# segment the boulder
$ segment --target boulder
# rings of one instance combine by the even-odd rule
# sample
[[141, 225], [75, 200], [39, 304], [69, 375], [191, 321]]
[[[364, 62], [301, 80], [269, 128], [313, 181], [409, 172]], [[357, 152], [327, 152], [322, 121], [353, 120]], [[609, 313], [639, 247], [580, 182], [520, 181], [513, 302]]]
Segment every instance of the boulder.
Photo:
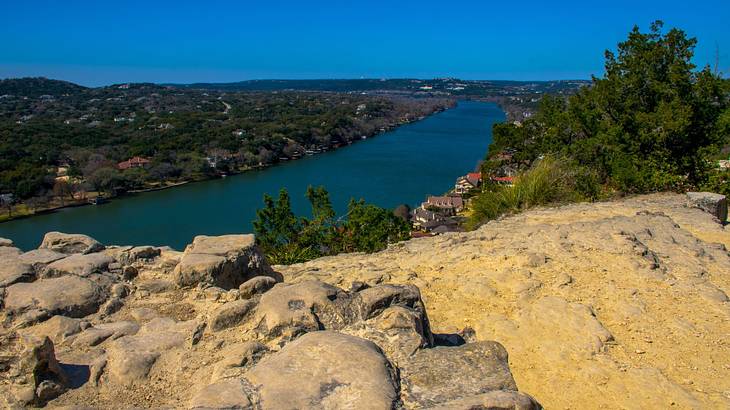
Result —
[[215, 237], [205, 236], [198, 236], [194, 238], [193, 243], [187, 246], [179, 264], [175, 268], [174, 272], [177, 284], [182, 287], [194, 286], [203, 283], [227, 289], [237, 288], [243, 283], [254, 276], [276, 276], [255, 244], [254, 235], [224, 235]]
[[74, 254], [78, 253], [85, 254], [98, 252], [104, 249], [103, 245], [94, 239], [86, 235], [80, 234], [67, 234], [59, 232], [49, 232], [44, 237], [39, 249], [48, 249], [67, 254]]
[[189, 408], [193, 410], [229, 410], [252, 409], [253, 407], [244, 390], [244, 385], [241, 380], [233, 379], [229, 379], [216, 382], [207, 386], [193, 396], [189, 404]]
[[55, 345], [62, 343], [70, 337], [79, 333], [82, 331], [85, 323], [76, 318], [72, 318], [60, 315], [56, 315], [42, 323], [27, 329], [24, 329], [24, 334], [33, 335], [40, 338], [49, 337]]
[[413, 408], [422, 408], [471, 396], [498, 390], [517, 391], [517, 387], [509, 368], [507, 352], [501, 344], [489, 340], [452, 347], [443, 346], [420, 350], [406, 361], [400, 364], [401, 393], [405, 406]]
[[309, 409], [332, 408], [365, 409], [392, 409], [398, 401], [396, 373], [378, 347], [372, 342], [352, 336], [328, 331], [320, 331], [306, 334], [287, 345], [277, 353], [265, 358], [246, 374], [246, 378], [256, 389], [259, 395], [259, 404], [262, 409]]
[[40, 310], [49, 315], [61, 315], [79, 318], [96, 312], [101, 304], [106, 300], [108, 295], [103, 288], [89, 279], [76, 276], [70, 275], [56, 278], [42, 279], [32, 283], [17, 283], [7, 288], [4, 303], [7, 311], [17, 314], [36, 309]]
[[294, 284], [280, 283], [262, 295], [256, 311], [255, 323], [259, 323], [266, 336], [271, 338], [281, 336], [285, 339], [291, 339], [302, 333], [325, 329], [330, 330], [337, 330], [357, 320], [356, 312], [351, 309], [352, 296], [338, 288], [319, 281], [305, 281]]
[[176, 288], [175, 284], [167, 280], [161, 279], [152, 279], [150, 280], [142, 281], [136, 284], [138, 290], [154, 294], [166, 292], [172, 290]]
[[0, 261], [8, 260], [10, 258], [16, 258], [22, 254], [21, 250], [17, 248], [9, 246], [1, 246], [0, 249]]
[[0, 247], [12, 247], [14, 244], [12, 240], [5, 238], [1, 238], [0, 236]]
[[374, 287], [370, 287], [357, 292], [358, 303], [360, 312], [360, 317], [364, 320], [369, 319], [378, 315], [391, 306], [402, 306], [410, 308], [416, 308], [425, 312], [419, 289], [413, 285], [379, 285]]
[[274, 278], [266, 276], [258, 276], [248, 280], [239, 286], [239, 294], [242, 299], [248, 299], [252, 298], [255, 294], [263, 294], [274, 286], [278, 282]]
[[108, 340], [114, 340], [124, 336], [133, 335], [137, 333], [140, 327], [137, 323], [128, 321], [119, 321], [121, 322], [102, 323], [86, 329], [73, 340], [73, 346], [88, 347], [95, 346]]
[[19, 256], [20, 260], [33, 266], [36, 272], [40, 272], [45, 266], [51, 263], [64, 258], [68, 255], [48, 249], [35, 249], [24, 253]]
[[8, 286], [16, 283], [25, 282], [32, 282], [35, 278], [35, 273], [31, 265], [22, 261], [16, 257], [12, 257], [10, 258], [5, 258], [0, 261], [0, 288]]
[[97, 273], [101, 273], [107, 271], [109, 264], [113, 263], [114, 259], [107, 255], [100, 253], [95, 253], [91, 254], [74, 254], [51, 263], [43, 270], [42, 277], [56, 277], [66, 275], [75, 275], [85, 277]]
[[142, 260], [148, 260], [153, 259], [160, 256], [161, 252], [160, 248], [149, 246], [137, 246], [125, 250], [119, 253], [117, 259], [123, 264], [127, 265]]
[[433, 345], [433, 336], [428, 327], [428, 320], [425, 316], [425, 312], [406, 308], [401, 306], [393, 306], [388, 308], [375, 318], [362, 322], [357, 322], [340, 330], [344, 333], [350, 334], [367, 339], [375, 343], [381, 348], [392, 363], [399, 365], [406, 360], [418, 350]]
[[48, 401], [62, 394], [66, 389], [68, 382], [67, 376], [60, 366], [56, 358], [53, 342], [47, 337], [41, 338], [25, 337], [23, 341], [23, 348], [17, 368], [14, 372], [16, 376], [15, 381], [27, 388], [17, 389], [19, 391], [32, 389], [32, 394], [23, 394], [19, 401], [24, 404], [42, 406]]
[[213, 313], [210, 322], [211, 330], [215, 331], [219, 331], [239, 325], [246, 320], [249, 314], [257, 304], [251, 300], [237, 300], [224, 304]]
[[184, 345], [187, 338], [192, 334], [198, 323], [194, 321], [180, 322], [167, 318], [155, 318], [140, 328], [136, 334], [121, 337], [109, 343], [107, 347], [107, 362], [106, 367], [112, 382], [127, 386], [144, 381], [159, 357], [167, 352]]
[[724, 195], [708, 192], [687, 192], [687, 204], [689, 207], [693, 207], [701, 209], [715, 216], [720, 222], [724, 222], [727, 220], [728, 212], [728, 206], [727, 199]]

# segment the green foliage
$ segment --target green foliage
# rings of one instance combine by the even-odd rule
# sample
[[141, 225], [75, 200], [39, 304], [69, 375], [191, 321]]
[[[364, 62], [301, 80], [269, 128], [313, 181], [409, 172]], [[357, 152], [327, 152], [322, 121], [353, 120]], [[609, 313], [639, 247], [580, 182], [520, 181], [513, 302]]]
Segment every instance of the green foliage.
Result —
[[542, 155], [551, 153], [567, 157], [581, 166], [591, 169], [598, 181], [622, 192], [637, 193], [665, 190], [683, 190], [703, 184], [708, 177], [708, 157], [728, 142], [730, 119], [728, 112], [729, 98], [727, 83], [707, 68], [697, 71], [691, 61], [696, 41], [677, 28], [663, 33], [661, 22], [655, 22], [647, 34], [635, 27], [624, 42], [619, 43], [617, 52], [606, 51], [605, 77], [593, 79], [592, 86], [584, 88], [567, 100], [560, 97], [544, 97], [535, 116], [519, 125], [501, 124], [494, 127], [494, 142], [490, 148], [490, 157], [484, 166], [485, 172], [492, 172], [501, 166], [495, 155], [508, 148], [516, 150], [511, 162], [524, 169]]
[[272, 197], [267, 194], [264, 195], [264, 208], [257, 210], [257, 218], [253, 224], [258, 244], [266, 251], [284, 247], [295, 242], [302, 228], [300, 222], [291, 210], [290, 198], [286, 189], [282, 188], [276, 201]]
[[292, 211], [288, 191], [281, 189], [277, 201], [268, 195], [264, 195], [264, 207], [257, 211], [257, 218], [253, 224], [257, 242], [273, 264], [290, 264], [302, 262], [322, 256], [345, 252], [373, 252], [384, 249], [388, 244], [410, 238], [410, 225], [391, 211], [359, 201], [352, 200], [349, 204], [347, 218], [344, 222], [337, 220], [329, 198], [329, 194], [324, 187], [313, 187], [309, 186], [306, 195], [312, 207], [312, 218], [297, 218]]
[[408, 239], [410, 235], [410, 227], [409, 223], [395, 215], [392, 211], [378, 207], [374, 205], [367, 204], [362, 200], [356, 202], [353, 198], [348, 205], [348, 217], [344, 227], [342, 246], [344, 251], [353, 252], [374, 252], [384, 249], [388, 244]]
[[535, 206], [595, 199], [600, 195], [600, 187], [595, 177], [591, 172], [564, 159], [555, 159], [550, 156], [538, 161], [528, 170], [522, 173], [516, 178], [513, 186], [494, 186], [492, 190], [483, 192], [474, 197], [471, 204], [472, 212], [467, 222], [467, 227], [474, 228], [485, 222], [495, 219], [505, 214], [516, 213]]

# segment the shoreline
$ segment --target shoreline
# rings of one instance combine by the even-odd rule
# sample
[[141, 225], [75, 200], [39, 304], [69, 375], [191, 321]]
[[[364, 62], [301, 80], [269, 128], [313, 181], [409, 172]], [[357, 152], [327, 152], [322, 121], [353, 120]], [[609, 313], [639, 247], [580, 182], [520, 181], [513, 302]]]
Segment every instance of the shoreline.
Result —
[[[163, 187], [154, 187], [143, 189], [129, 191], [106, 199], [110, 201], [145, 193], [165, 190], [193, 183], [204, 182], [213, 180], [242, 174], [253, 171], [262, 170], [279, 165], [329, 152], [377, 137], [383, 134], [394, 131], [398, 128], [419, 122], [431, 117], [431, 116], [445, 112], [456, 107], [461, 99], [456, 99], [454, 105], [446, 107], [442, 109], [438, 109], [424, 116], [418, 117], [413, 120], [390, 125], [385, 127], [385, 131], [378, 131], [364, 139], [359, 138], [351, 140], [344, 144], [333, 145], [326, 150], [312, 154], [307, 154], [262, 165], [252, 166], [246, 169], [240, 170], [226, 174], [222, 173], [213, 176], [176, 182]], [[5, 223], [34, 217], [61, 211], [68, 208], [74, 208], [92, 205], [87, 199], [80, 202], [69, 203], [62, 206], [57, 206], [37, 210], [30, 213], [10, 217], [0, 221], [0, 225]]]

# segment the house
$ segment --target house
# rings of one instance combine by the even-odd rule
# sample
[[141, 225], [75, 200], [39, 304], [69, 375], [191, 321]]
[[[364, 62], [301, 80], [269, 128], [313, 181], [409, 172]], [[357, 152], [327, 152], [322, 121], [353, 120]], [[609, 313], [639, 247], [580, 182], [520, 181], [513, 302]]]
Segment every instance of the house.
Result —
[[117, 164], [117, 169], [124, 170], [134, 168], [145, 168], [150, 165], [151, 161], [145, 158], [136, 156], [126, 161], [121, 162]]
[[428, 210], [435, 208], [450, 215], [456, 214], [464, 209], [464, 200], [459, 196], [429, 196], [426, 201], [421, 204], [421, 209]]
[[421, 208], [417, 208], [412, 212], [411, 221], [414, 227], [419, 230], [427, 232], [433, 232], [437, 229], [441, 231], [445, 230], [450, 231], [456, 230], [458, 226], [458, 222], [451, 218], [429, 210]]
[[461, 176], [457, 178], [454, 188], [454, 193], [461, 195], [467, 193], [476, 187], [464, 176]]
[[467, 193], [481, 185], [481, 173], [476, 172], [474, 173], [468, 173], [467, 175], [457, 178], [454, 190], [455, 193], [461, 195]]

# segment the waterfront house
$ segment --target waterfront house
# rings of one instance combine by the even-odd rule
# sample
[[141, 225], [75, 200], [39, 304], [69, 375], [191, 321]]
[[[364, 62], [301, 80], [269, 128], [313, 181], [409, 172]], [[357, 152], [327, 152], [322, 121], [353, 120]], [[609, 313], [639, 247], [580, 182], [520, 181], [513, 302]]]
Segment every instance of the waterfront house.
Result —
[[441, 231], [451, 231], [456, 230], [458, 226], [458, 222], [451, 218], [440, 214], [440, 213], [421, 208], [418, 208], [411, 212], [411, 221], [414, 227], [418, 230], [428, 232], [433, 232], [437, 229]]
[[454, 188], [454, 193], [461, 195], [467, 193], [476, 188], [477, 188], [477, 184], [476, 184], [471, 181], [465, 176], [460, 176], [456, 181]]
[[421, 208], [426, 210], [437, 209], [440, 211], [449, 215], [453, 215], [463, 210], [464, 208], [464, 200], [459, 196], [429, 196], [426, 201], [421, 204]]
[[136, 156], [137, 157], [130, 158], [129, 160], [118, 163], [117, 166], [118, 169], [123, 170], [134, 168], [146, 168], [150, 165], [151, 161], [145, 158]]
[[467, 193], [481, 185], [481, 173], [468, 173], [467, 175], [458, 177], [455, 184], [454, 192], [459, 195]]

